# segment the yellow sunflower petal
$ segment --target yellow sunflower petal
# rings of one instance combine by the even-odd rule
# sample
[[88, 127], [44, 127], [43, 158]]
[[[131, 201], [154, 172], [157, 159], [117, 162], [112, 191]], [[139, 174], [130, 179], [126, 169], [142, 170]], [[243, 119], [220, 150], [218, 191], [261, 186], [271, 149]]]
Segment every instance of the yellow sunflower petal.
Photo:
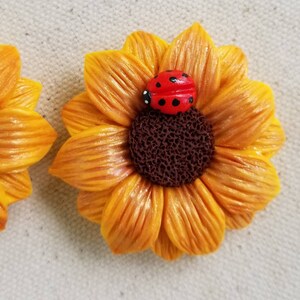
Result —
[[259, 152], [268, 157], [271, 157], [277, 153], [285, 142], [285, 134], [283, 129], [279, 121], [279, 120], [274, 117], [273, 117], [272, 121], [269, 127], [263, 132], [261, 134], [255, 142], [248, 147], [248, 149], [252, 149]]
[[34, 110], [36, 106], [40, 96], [42, 88], [42, 85], [38, 82], [33, 81], [29, 79], [24, 78], [20, 78], [22, 79], [19, 79], [16, 85], [13, 93], [12, 96], [6, 99], [1, 103], [0, 104], [0, 108], [6, 107], [19, 108], [26, 108], [32, 110]]
[[109, 119], [99, 111], [89, 98], [86, 92], [85, 92], [76, 96], [66, 104], [63, 108], [62, 113], [62, 117], [65, 125], [70, 134], [74, 135], [80, 132], [89, 128], [95, 127], [99, 125], [107, 124], [111, 124], [114, 122]]
[[225, 214], [226, 226], [228, 229], [241, 229], [247, 227], [252, 221], [254, 217], [255, 212], [247, 212], [243, 214], [235, 214], [227, 213], [225, 210]]
[[46, 120], [41, 117], [38, 113], [25, 109], [21, 109], [5, 108], [0, 111], [0, 173], [20, 172], [24, 170], [28, 167], [42, 159], [51, 147], [56, 137], [56, 133]]
[[77, 208], [81, 216], [87, 219], [92, 222], [96, 223], [101, 224], [102, 216], [104, 208], [104, 207], [110, 196], [112, 192], [112, 189], [102, 191], [98, 192], [94, 192], [80, 191], [77, 201]]
[[127, 253], [141, 251], [151, 247], [158, 236], [161, 223], [163, 206], [163, 188], [159, 186], [154, 186], [137, 174], [128, 177], [115, 188], [107, 205], [103, 213], [101, 229], [104, 237], [111, 249], [115, 253]]
[[253, 151], [247, 150], [236, 150], [216, 147], [215, 155], [211, 164], [202, 176], [201, 179], [210, 190], [218, 204], [227, 211], [234, 214], [239, 214], [250, 213], [262, 209], [279, 193], [280, 185], [278, 176], [274, 167], [267, 158]]
[[220, 59], [221, 65], [221, 85], [229, 84], [235, 81], [238, 81], [246, 77], [247, 77], [247, 73], [248, 67], [247, 59], [245, 55], [241, 49], [235, 46], [229, 45], [218, 47], [218, 54]]
[[86, 56], [85, 67], [85, 82], [88, 94], [91, 100], [102, 113], [120, 125], [130, 126], [131, 120], [135, 117], [137, 113], [144, 105], [142, 98], [142, 92], [145, 88], [148, 81], [152, 76], [151, 72], [143, 63], [130, 53], [123, 51], [110, 50], [101, 52], [93, 53]]
[[173, 41], [165, 53], [160, 67], [160, 71], [164, 71], [169, 69], [180, 70], [185, 72], [191, 76], [194, 80], [197, 88], [198, 98], [195, 104], [196, 108], [202, 108], [205, 103], [213, 96], [219, 87], [220, 83], [220, 64], [217, 50], [207, 32], [197, 23], [195, 24], [183, 32], [177, 37]]
[[166, 50], [168, 45], [165, 41], [153, 34], [141, 31], [138, 31], [133, 33], [128, 36], [123, 47], [123, 50], [129, 52], [137, 57], [148, 67], [151, 72], [153, 76], [157, 74], [162, 57]]
[[206, 254], [216, 250], [220, 245], [224, 237], [225, 225], [225, 221], [224, 214], [202, 182], [198, 179], [194, 183], [177, 188], [165, 188], [165, 210], [164, 221], [165, 229], [170, 239], [174, 244], [180, 250], [189, 254]]
[[164, 228], [163, 224], [162, 223], [161, 228], [158, 237], [153, 246], [152, 249], [154, 253], [166, 260], [174, 260], [178, 258], [182, 255], [183, 252], [178, 249], [171, 241], [168, 236]]
[[128, 176], [133, 171], [129, 157], [127, 141], [128, 130], [122, 127], [111, 125], [101, 125], [87, 130], [86, 130], [71, 137], [62, 147], [59, 151], [49, 171], [53, 175], [59, 177], [66, 182], [75, 187], [81, 190], [90, 191], [102, 191], [111, 188]]
[[7, 197], [6, 193], [5, 193], [3, 188], [0, 185], [0, 231], [5, 229], [5, 227], [7, 220], [7, 205], [8, 205], [7, 201]]
[[274, 97], [271, 88], [262, 83], [246, 79], [236, 84], [222, 87], [214, 99], [205, 106], [202, 112], [208, 119], [213, 126], [216, 145], [237, 148], [241, 148], [246, 147], [253, 143], [267, 128], [271, 123], [274, 112]]
[[6, 193], [8, 201], [8, 204], [11, 204], [19, 200], [27, 198], [32, 192], [32, 186], [30, 177], [28, 172], [26, 169], [26, 171], [15, 173], [8, 173], [0, 174], [0, 186], [2, 186]]
[[21, 65], [20, 56], [18, 51], [15, 47], [8, 45], [0, 45], [0, 106], [2, 101], [11, 95], [20, 76]]

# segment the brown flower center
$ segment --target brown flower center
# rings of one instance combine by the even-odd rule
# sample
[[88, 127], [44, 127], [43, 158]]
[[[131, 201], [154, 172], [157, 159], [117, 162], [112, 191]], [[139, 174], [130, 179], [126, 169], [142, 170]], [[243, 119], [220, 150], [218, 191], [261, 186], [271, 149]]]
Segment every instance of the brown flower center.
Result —
[[210, 163], [214, 153], [214, 138], [211, 126], [206, 119], [196, 108], [193, 107], [185, 113], [180, 113], [176, 115], [170, 115], [164, 114], [150, 108], [146, 108], [137, 115], [131, 126], [129, 134], [129, 147], [132, 160], [137, 172], [155, 184], [163, 186], [177, 187], [192, 182], [201, 176]]

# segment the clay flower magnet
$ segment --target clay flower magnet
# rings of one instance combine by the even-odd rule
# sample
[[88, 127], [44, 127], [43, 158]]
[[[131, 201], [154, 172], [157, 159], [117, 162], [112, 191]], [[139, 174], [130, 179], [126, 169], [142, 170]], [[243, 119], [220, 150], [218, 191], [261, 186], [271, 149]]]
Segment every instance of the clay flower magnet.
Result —
[[270, 159], [279, 149], [284, 141], [284, 133], [275, 115], [274, 98], [271, 88], [263, 83], [247, 79], [247, 63], [245, 55], [237, 46], [216, 47], [210, 37], [198, 23], [181, 33], [170, 45], [153, 34], [142, 32], [134, 32], [126, 39], [123, 49], [91, 53], [86, 56], [84, 76], [86, 91], [76, 96], [64, 106], [62, 113], [63, 120], [71, 136], [59, 151], [50, 169], [51, 173], [80, 190], [78, 198], [78, 209], [81, 215], [101, 226], [102, 235], [114, 253], [131, 253], [151, 248], [158, 255], [168, 260], [176, 259], [183, 254], [198, 255], [213, 252], [221, 245], [226, 229], [239, 229], [248, 225], [257, 211], [261, 210], [279, 193], [279, 178]]
[[43, 158], [49, 150], [56, 138], [56, 133], [52, 127], [37, 113], [34, 110], [39, 98], [42, 87], [40, 83], [24, 78], [20, 77], [21, 63], [19, 53], [15, 47], [7, 45], [0, 45], [0, 230], [4, 229], [7, 219], [7, 209], [9, 205], [27, 197], [31, 194], [32, 190], [30, 177], [27, 168]]

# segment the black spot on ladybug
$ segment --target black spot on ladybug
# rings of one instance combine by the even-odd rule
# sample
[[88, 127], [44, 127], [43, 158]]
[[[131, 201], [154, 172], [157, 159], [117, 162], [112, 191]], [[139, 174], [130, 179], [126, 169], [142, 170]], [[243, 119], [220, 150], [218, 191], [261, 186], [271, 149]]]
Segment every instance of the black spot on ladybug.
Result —
[[151, 103], [151, 95], [149, 91], [145, 90], [143, 93], [144, 103], [148, 105]]
[[189, 103], [193, 103], [193, 97], [190, 97], [189, 99]]
[[179, 106], [180, 102], [179, 100], [175, 98], [174, 100], [173, 98], [172, 104], [174, 107]]
[[[153, 110], [157, 110], [159, 107], [163, 114], [174, 115], [178, 114], [180, 112], [184, 112], [188, 111], [195, 101], [196, 89], [195, 84], [191, 76], [186, 73], [182, 70], [168, 70], [169, 72], [165, 71], [157, 74], [154, 74], [155, 78], [152, 78], [147, 84], [145, 90], [150, 92], [151, 104], [146, 94], [146, 99], [145, 103], [149, 105]], [[159, 99], [163, 99], [167, 102], [162, 106], [158, 105]], [[177, 100], [173, 106], [172, 104], [172, 100], [176, 99], [180, 102], [176, 105]], [[189, 102], [189, 97], [194, 97], [193, 103]]]
[[158, 103], [160, 106], [164, 106], [166, 102], [165, 99], [160, 99], [158, 102]]

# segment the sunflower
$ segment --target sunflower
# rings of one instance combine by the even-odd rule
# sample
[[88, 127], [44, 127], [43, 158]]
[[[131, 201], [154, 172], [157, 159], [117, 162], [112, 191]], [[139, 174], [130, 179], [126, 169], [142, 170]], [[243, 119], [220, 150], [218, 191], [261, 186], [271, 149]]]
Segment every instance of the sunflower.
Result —
[[0, 45], [0, 230], [4, 229], [7, 219], [7, 207], [11, 204], [28, 197], [32, 191], [31, 181], [27, 168], [43, 158], [49, 150], [56, 138], [56, 133], [46, 120], [34, 111], [40, 95], [42, 87], [40, 83], [24, 78], [20, 77], [21, 66], [20, 55], [15, 47], [8, 45]]
[[[62, 114], [63, 120], [71, 136], [59, 151], [49, 172], [80, 190], [77, 202], [79, 213], [87, 219], [100, 225], [102, 234], [113, 253], [132, 253], [150, 248], [158, 255], [167, 260], [175, 259], [184, 254], [197, 255], [210, 253], [218, 249], [224, 237], [225, 229], [236, 229], [245, 227], [251, 222], [256, 212], [264, 208], [279, 192], [279, 179], [270, 159], [279, 149], [284, 141], [284, 133], [274, 113], [274, 97], [271, 89], [266, 84], [248, 79], [246, 57], [239, 47], [231, 46], [216, 47], [210, 37], [200, 25], [196, 23], [176, 37], [170, 45], [153, 34], [139, 31], [128, 36], [122, 49], [97, 52], [86, 55], [84, 72], [86, 91], [76, 96], [63, 107]], [[197, 97], [189, 111], [175, 115], [165, 115], [146, 106], [142, 99], [142, 95], [147, 86], [148, 82], [166, 70], [179, 70], [194, 80]]]

